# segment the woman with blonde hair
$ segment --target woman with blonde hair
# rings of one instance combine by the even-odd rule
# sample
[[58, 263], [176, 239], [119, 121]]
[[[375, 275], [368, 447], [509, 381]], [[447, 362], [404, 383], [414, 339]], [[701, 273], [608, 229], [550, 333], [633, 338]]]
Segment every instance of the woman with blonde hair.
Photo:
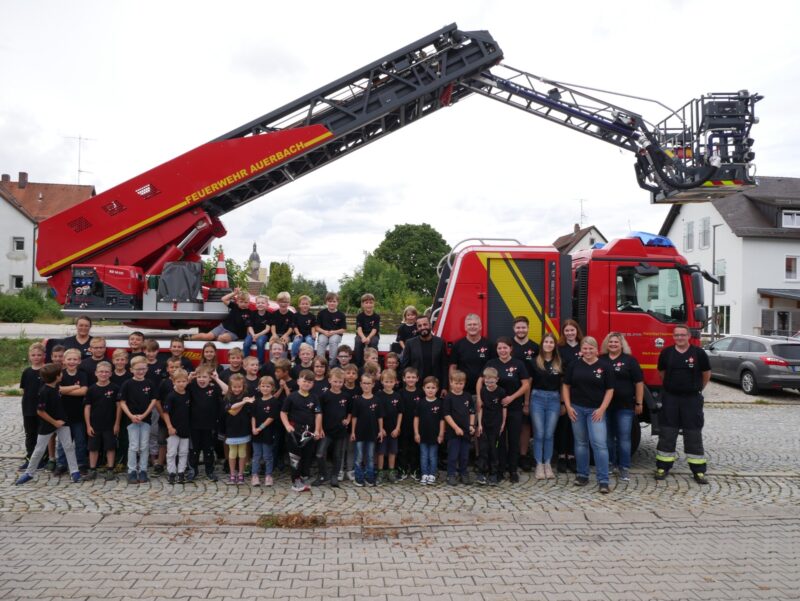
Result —
[[629, 481], [629, 471], [631, 459], [631, 433], [635, 417], [642, 414], [644, 387], [642, 370], [638, 362], [631, 354], [630, 347], [622, 334], [618, 332], [610, 332], [605, 338], [601, 346], [602, 357], [610, 363], [614, 377], [614, 392], [607, 416], [609, 460], [611, 466], [617, 470], [620, 481]]

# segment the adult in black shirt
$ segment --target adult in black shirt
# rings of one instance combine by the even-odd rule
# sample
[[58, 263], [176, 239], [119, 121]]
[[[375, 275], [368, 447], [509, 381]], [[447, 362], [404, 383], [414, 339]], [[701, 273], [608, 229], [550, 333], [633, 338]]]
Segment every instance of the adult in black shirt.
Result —
[[554, 445], [554, 436], [558, 420], [562, 410], [561, 392], [563, 369], [554, 334], [548, 332], [543, 336], [541, 351], [533, 361], [532, 370], [532, 387], [530, 411], [534, 435], [533, 444], [534, 458], [537, 464], [535, 475], [536, 479], [551, 479], [555, 477], [551, 467]]
[[[523, 416], [523, 409], [527, 410], [528, 394], [530, 387], [530, 377], [523, 362], [512, 357], [512, 340], [507, 337], [500, 337], [496, 342], [497, 358], [491, 359], [486, 363], [486, 367], [492, 367], [498, 371], [498, 385], [505, 390], [507, 395], [502, 402], [503, 406], [507, 409], [506, 428], [501, 434], [499, 442], [499, 477], [508, 470], [510, 482], [515, 483], [519, 481], [518, 471], [520, 452], [520, 439]], [[482, 376], [478, 383], [479, 391], [483, 386]]]
[[592, 447], [600, 493], [609, 493], [608, 456], [606, 417], [605, 413], [610, 404], [614, 391], [613, 370], [608, 362], [599, 358], [597, 340], [588, 336], [583, 338], [581, 345], [581, 358], [569, 365], [564, 381], [562, 392], [568, 416], [572, 423], [575, 440], [575, 452], [577, 467], [576, 485], [585, 486], [589, 481], [589, 444]]
[[[532, 374], [534, 362], [539, 351], [539, 347], [537, 343], [529, 339], [529, 320], [525, 315], [515, 317], [513, 324], [514, 335], [512, 349], [512, 356], [525, 364], [529, 374]], [[532, 424], [530, 419], [523, 419], [520, 438], [520, 464], [523, 470], [527, 471], [531, 470], [532, 459], [530, 454], [532, 433]], [[530, 389], [523, 410], [523, 416], [530, 416]]]
[[704, 350], [690, 344], [690, 335], [688, 327], [678, 324], [673, 331], [674, 345], [662, 350], [658, 362], [658, 368], [663, 384], [663, 391], [661, 397], [662, 407], [659, 413], [660, 427], [659, 439], [656, 451], [656, 480], [665, 479], [676, 458], [676, 444], [679, 430], [683, 431], [684, 451], [695, 481], [701, 484], [708, 484], [706, 476], [707, 467], [702, 438], [702, 429], [704, 425], [703, 400], [702, 391], [708, 383], [711, 374], [708, 356]]
[[[628, 481], [631, 458], [631, 434], [634, 422], [634, 416], [642, 414], [644, 387], [642, 370], [636, 358], [631, 355], [630, 347], [622, 334], [618, 332], [612, 332], [607, 335], [602, 344], [602, 357], [608, 361], [614, 371], [615, 391], [607, 416], [609, 459], [610, 465], [618, 467], [620, 481]], [[639, 427], [637, 422], [635, 427]]]
[[429, 317], [423, 315], [418, 317], [416, 324], [418, 335], [408, 340], [403, 351], [400, 362], [400, 372], [409, 367], [415, 367], [418, 372], [420, 383], [428, 376], [434, 376], [439, 380], [439, 384], [442, 390], [442, 396], [446, 393], [448, 368], [445, 346], [443, 339], [432, 334]]
[[75, 348], [81, 352], [81, 359], [86, 358], [91, 356], [90, 347], [90, 343], [92, 338], [90, 334], [90, 330], [92, 326], [92, 320], [87, 316], [82, 316], [77, 318], [75, 323], [76, 329], [76, 334], [72, 336], [64, 338], [60, 343], [66, 350]]
[[[569, 471], [576, 472], [577, 470], [574, 452], [574, 437], [571, 422], [564, 410], [558, 420], [554, 437], [554, 444], [557, 457], [557, 472], [562, 473]], [[571, 363], [580, 358], [580, 349], [581, 341], [584, 335], [578, 323], [570, 318], [562, 322], [561, 333], [558, 344], [558, 350], [562, 367], [562, 374], [566, 374]]]
[[491, 344], [487, 338], [481, 335], [482, 322], [479, 316], [475, 314], [468, 314], [465, 319], [465, 326], [466, 336], [456, 341], [452, 346], [449, 359], [451, 372], [457, 369], [465, 373], [467, 377], [466, 385], [464, 391], [472, 396], [476, 395], [476, 384], [488, 360], [494, 357], [494, 351]]

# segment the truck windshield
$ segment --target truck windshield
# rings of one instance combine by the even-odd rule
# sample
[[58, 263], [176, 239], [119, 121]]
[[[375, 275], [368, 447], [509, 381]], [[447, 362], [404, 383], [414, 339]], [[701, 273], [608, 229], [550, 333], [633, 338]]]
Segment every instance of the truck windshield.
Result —
[[658, 268], [658, 274], [648, 275], [637, 274], [635, 266], [626, 266], [617, 268], [616, 286], [617, 290], [617, 310], [623, 312], [640, 312], [647, 313], [659, 320], [667, 323], [686, 322], [686, 302], [680, 274], [676, 268]]

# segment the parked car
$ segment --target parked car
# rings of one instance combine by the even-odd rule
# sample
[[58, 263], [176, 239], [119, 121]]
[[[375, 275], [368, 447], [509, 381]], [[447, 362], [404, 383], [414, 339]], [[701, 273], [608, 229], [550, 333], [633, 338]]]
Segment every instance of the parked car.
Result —
[[712, 378], [726, 382], [737, 383], [746, 394], [756, 394], [763, 389], [800, 388], [800, 339], [741, 335], [723, 338], [708, 345], [706, 349], [710, 360]]

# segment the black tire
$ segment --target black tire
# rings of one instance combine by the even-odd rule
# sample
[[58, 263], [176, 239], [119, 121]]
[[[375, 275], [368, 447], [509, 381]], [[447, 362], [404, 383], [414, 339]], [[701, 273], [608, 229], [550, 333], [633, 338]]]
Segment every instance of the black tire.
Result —
[[740, 386], [742, 391], [749, 395], [754, 395], [758, 394], [758, 385], [754, 374], [749, 370], [744, 370], [740, 376]]
[[631, 456], [637, 451], [641, 441], [641, 425], [638, 419], [638, 416], [634, 416], [634, 419], [632, 424], [631, 439]]

